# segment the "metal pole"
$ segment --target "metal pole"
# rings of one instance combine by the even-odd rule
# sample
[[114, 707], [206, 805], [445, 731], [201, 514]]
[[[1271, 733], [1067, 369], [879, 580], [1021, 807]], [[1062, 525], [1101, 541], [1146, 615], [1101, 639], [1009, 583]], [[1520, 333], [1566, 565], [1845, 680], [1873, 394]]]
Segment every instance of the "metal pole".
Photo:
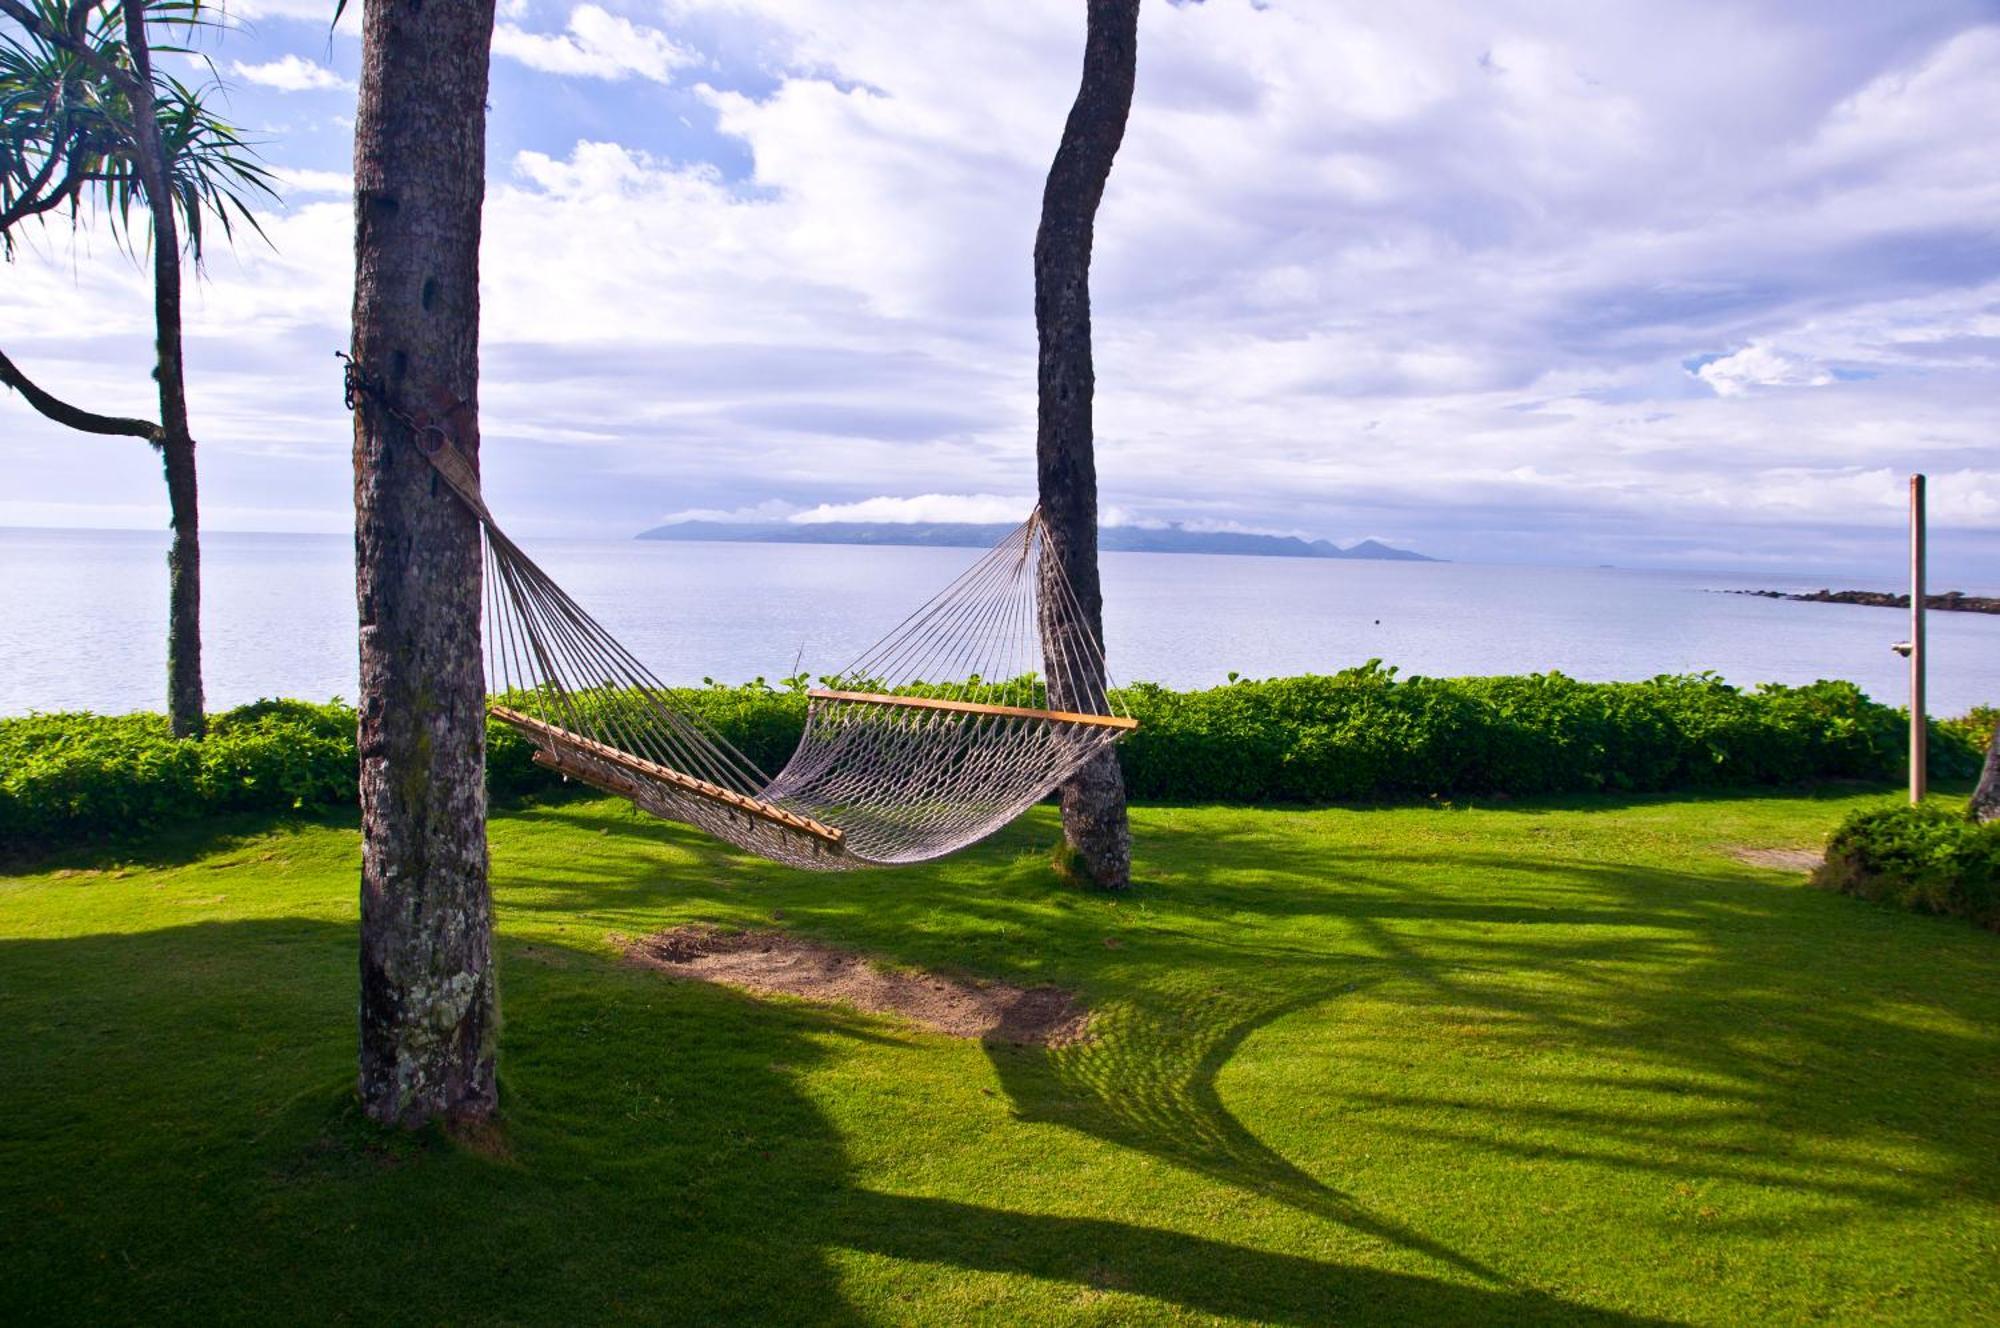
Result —
[[1910, 478], [1910, 669], [1910, 724], [1909, 787], [1911, 804], [1921, 803], [1927, 791], [1927, 727], [1925, 683], [1926, 559], [1926, 482], [1924, 474], [1913, 474]]

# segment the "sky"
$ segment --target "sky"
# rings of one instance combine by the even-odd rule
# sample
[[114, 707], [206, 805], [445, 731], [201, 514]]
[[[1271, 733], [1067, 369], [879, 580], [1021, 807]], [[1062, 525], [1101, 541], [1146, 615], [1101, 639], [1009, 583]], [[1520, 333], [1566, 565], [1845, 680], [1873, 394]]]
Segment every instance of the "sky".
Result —
[[[1098, 219], [1094, 272], [1099, 488], [1105, 520], [1385, 541], [1454, 559], [1896, 576], [1908, 471], [1928, 471], [1937, 575], [1973, 591], [2000, 587], [2000, 3], [1939, 0], [1780, 2], [1145, 0], [1131, 122]], [[1041, 188], [1081, 67], [1082, 0], [503, 0], [494, 49], [483, 270], [482, 420], [488, 501], [517, 535], [625, 537], [656, 522], [702, 515], [803, 520], [1009, 520], [1032, 504], [1034, 397], [1031, 252]], [[351, 529], [350, 436], [338, 394], [353, 262], [349, 188], [360, 0], [336, 30], [323, 0], [233, 0], [202, 64], [286, 184], [265, 231], [212, 255], [188, 302], [189, 382], [206, 529], [338, 532]], [[149, 301], [144, 271], [90, 221], [37, 232], [0, 274], [0, 346], [45, 387], [104, 412], [149, 414]], [[141, 443], [67, 434], [8, 393], [0, 399], [0, 524], [158, 528], [166, 519], [158, 466]]]

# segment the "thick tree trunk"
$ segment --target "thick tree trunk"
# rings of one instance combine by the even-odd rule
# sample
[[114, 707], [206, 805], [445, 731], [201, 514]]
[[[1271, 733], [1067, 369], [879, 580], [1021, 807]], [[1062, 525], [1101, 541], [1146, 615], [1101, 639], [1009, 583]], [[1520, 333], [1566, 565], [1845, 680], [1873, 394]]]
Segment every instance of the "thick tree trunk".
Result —
[[1972, 799], [1971, 808], [1973, 816], [1982, 823], [2000, 820], [2000, 726], [1990, 739], [1982, 774]]
[[139, 0], [124, 0], [123, 19], [136, 82], [131, 91], [136, 168], [140, 174], [152, 223], [157, 384], [161, 414], [160, 445], [168, 490], [173, 538], [169, 554], [170, 606], [168, 625], [168, 708], [172, 730], [177, 737], [199, 737], [206, 731], [201, 659], [199, 522], [195, 451], [186, 405], [181, 316], [181, 255], [169, 165], [159, 131], [143, 5]]
[[[360, 618], [360, 787], [363, 822], [360, 1094], [372, 1118], [402, 1124], [483, 1118], [494, 1108], [497, 1007], [485, 838], [484, 691], [480, 631], [481, 557], [479, 529], [468, 510], [437, 480], [408, 428], [378, 401], [361, 400], [355, 422], [357, 588]], [[467, 457], [477, 459], [478, 258], [484, 185], [484, 115], [494, 0], [366, 0], [355, 162], [356, 254], [353, 355], [400, 413], [437, 415]]]
[[[1042, 596], [1042, 629], [1052, 705], [1059, 709], [1091, 709], [1104, 688], [1103, 674], [1077, 683], [1064, 682], [1052, 661], [1086, 655], [1064, 640], [1087, 633], [1096, 643], [1103, 640], [1092, 405], [1094, 388], [1088, 280], [1095, 218], [1129, 113], [1136, 75], [1136, 34], [1139, 0], [1088, 0], [1086, 45], [1080, 86], [1047, 180], [1035, 250], [1035, 309], [1039, 343], [1037, 456], [1040, 504], [1048, 535], [1044, 556], [1069, 577], [1083, 621], [1078, 622], [1058, 596]], [[1114, 752], [1107, 751], [1061, 788], [1064, 832], [1084, 873], [1101, 888], [1120, 889], [1130, 882], [1130, 837], [1122, 775]]]

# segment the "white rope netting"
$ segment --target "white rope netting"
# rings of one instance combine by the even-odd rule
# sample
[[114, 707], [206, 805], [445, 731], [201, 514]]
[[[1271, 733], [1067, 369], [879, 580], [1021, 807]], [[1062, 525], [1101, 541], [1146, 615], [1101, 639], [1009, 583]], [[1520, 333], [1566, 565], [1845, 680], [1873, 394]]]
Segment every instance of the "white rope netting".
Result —
[[673, 704], [672, 692], [530, 560], [490, 518], [464, 458], [440, 451], [431, 460], [482, 521], [486, 561], [486, 653], [495, 714], [534, 742], [537, 762], [621, 796], [654, 815], [693, 825], [748, 852], [798, 867], [827, 870], [921, 862], [954, 852], [993, 833], [1042, 799], [1135, 726], [1113, 707], [1104, 660], [1037, 512], [861, 657], [810, 693], [803, 739], [782, 771], [769, 778], [709, 724]]

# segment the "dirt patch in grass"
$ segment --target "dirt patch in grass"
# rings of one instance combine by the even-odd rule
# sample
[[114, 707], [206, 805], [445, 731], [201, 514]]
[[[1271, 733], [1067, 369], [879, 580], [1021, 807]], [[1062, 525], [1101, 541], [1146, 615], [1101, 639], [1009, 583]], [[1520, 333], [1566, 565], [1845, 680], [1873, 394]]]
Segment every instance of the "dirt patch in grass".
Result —
[[626, 952], [633, 961], [676, 975], [762, 994], [783, 994], [897, 1016], [950, 1036], [1024, 1045], [1065, 1045], [1085, 1037], [1089, 1015], [1073, 993], [1054, 986], [1020, 987], [1001, 982], [961, 980], [919, 970], [895, 970], [880, 967], [863, 955], [779, 931], [725, 932], [695, 925], [658, 933], [629, 943]]
[[1825, 858], [1823, 850], [1815, 848], [1769, 848], [1735, 847], [1729, 850], [1731, 856], [1749, 865], [1799, 872], [1809, 872], [1820, 866]]

